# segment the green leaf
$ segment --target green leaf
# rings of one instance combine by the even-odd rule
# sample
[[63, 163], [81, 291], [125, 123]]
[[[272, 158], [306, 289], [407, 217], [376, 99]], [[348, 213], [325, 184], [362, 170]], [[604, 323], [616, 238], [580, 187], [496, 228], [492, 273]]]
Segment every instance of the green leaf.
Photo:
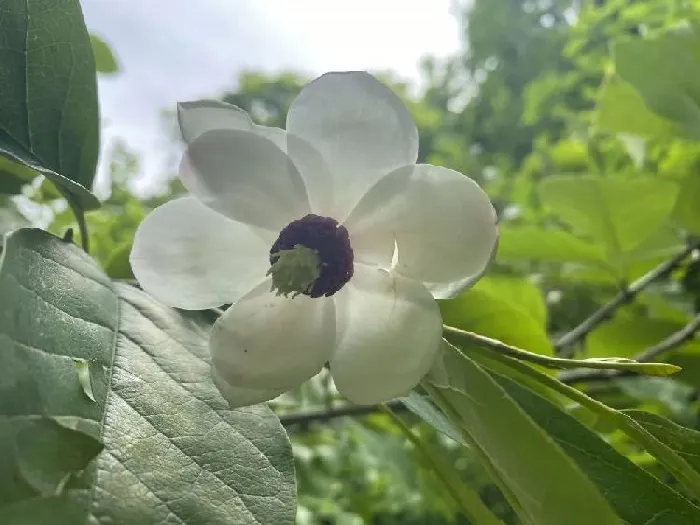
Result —
[[649, 432], [680, 456], [696, 471], [700, 472], [700, 432], [679, 425], [661, 416], [640, 410], [623, 410], [623, 412], [635, 420]]
[[515, 260], [529, 260], [558, 263], [573, 262], [579, 262], [605, 266], [605, 251], [603, 247], [580, 239], [571, 234], [561, 230], [547, 230], [531, 226], [517, 227], [505, 225], [500, 227], [500, 236], [498, 254], [498, 261]]
[[572, 226], [576, 233], [589, 235], [594, 238], [603, 240], [607, 246], [610, 263], [619, 262], [620, 254], [631, 250], [656, 233], [670, 216], [678, 194], [678, 185], [673, 181], [650, 177], [621, 178], [590, 176], [563, 176], [550, 176], [540, 184], [539, 193], [543, 203], [552, 211]]
[[37, 416], [29, 419], [16, 435], [16, 465], [19, 476], [33, 489], [38, 493], [45, 496], [56, 496], [61, 493], [72, 476], [84, 470], [90, 462], [103, 448], [102, 444], [93, 437], [80, 431], [63, 426], [56, 419]]
[[130, 241], [115, 247], [111, 255], [105, 265], [105, 271], [110, 278], [117, 279], [134, 279], [129, 258], [132, 248], [133, 243]]
[[546, 331], [546, 306], [540, 290], [530, 281], [520, 278], [498, 276], [485, 278], [479, 281], [476, 286], [458, 298], [439, 302], [444, 323], [457, 328], [482, 334], [537, 353], [552, 354], [552, 345]]
[[[98, 156], [99, 130], [96, 77], [93, 53], [78, 0], [5, 0], [0, 18], [0, 94], [0, 154], [14, 162], [20, 162], [50, 178], [66, 192], [74, 195], [82, 202], [91, 200], [85, 194], [92, 185]], [[2, 170], [4, 176], [16, 170]]]
[[620, 517], [632, 525], [650, 523], [657, 525], [671, 525], [700, 522], [700, 509], [678, 493], [616, 451], [598, 436], [574, 418], [534, 392], [506, 377], [491, 373], [496, 382], [520, 405], [535, 422], [549, 434], [599, 489]]
[[[7, 305], [0, 312], [0, 523], [23, 523], [18, 516], [51, 516], [51, 524], [73, 525], [90, 521], [140, 525], [146, 523], [294, 523], [294, 471], [289, 443], [277, 417], [264, 405], [231, 411], [211, 381], [207, 345], [210, 322], [202, 313], [179, 311], [162, 306], [134, 287], [113, 284], [81, 249], [39, 230], [25, 229], [7, 235], [0, 270], [0, 296]], [[44, 499], [28, 469], [22, 469], [13, 451], [38, 413], [104, 443], [104, 449], [82, 474], [73, 476], [55, 498]], [[88, 362], [94, 403], [85, 393], [74, 363], [77, 358]], [[59, 470], [54, 465], [39, 463], [30, 472]], [[72, 450], [71, 441], [55, 444]]]
[[693, 351], [689, 351], [675, 352], [669, 356], [668, 361], [673, 364], [680, 367], [682, 369], [673, 377], [676, 379], [696, 388], [700, 388], [700, 354], [697, 350]]
[[693, 172], [687, 175], [681, 182], [681, 191], [677, 200], [674, 212], [674, 217], [680, 226], [697, 235], [700, 235], [700, 206], [698, 206], [698, 196], [700, 196], [700, 174]]
[[115, 73], [119, 70], [119, 66], [112, 50], [108, 44], [98, 36], [91, 34], [90, 39], [95, 61], [96, 69], [99, 73], [108, 74]]
[[630, 134], [647, 138], [665, 138], [679, 135], [678, 126], [649, 110], [641, 96], [633, 86], [623, 81], [616, 75], [610, 75], [602, 87], [594, 117], [594, 125], [602, 130], [620, 134]]
[[[646, 316], [635, 316], [618, 314], [613, 320], [603, 324], [588, 335], [586, 342], [587, 355], [594, 357], [632, 357], [657, 344], [673, 333], [683, 328], [684, 324], [673, 320], [650, 318]], [[685, 347], [700, 347], [698, 343], [688, 342]]]
[[468, 446], [458, 430], [452, 425], [447, 417], [435, 407], [433, 403], [426, 397], [413, 391], [409, 395], [400, 399], [407, 408], [438, 431], [464, 446]]
[[426, 382], [435, 389], [434, 399], [438, 397], [459, 419], [464, 432], [470, 435], [475, 447], [489, 463], [493, 473], [498, 476], [528, 523], [540, 525], [589, 525], [593, 523], [600, 525], [619, 525], [619, 520], [596, 487], [551, 438], [535, 423], [491, 376], [465, 354], [461, 354], [451, 345], [443, 354], [438, 371], [433, 371]]
[[671, 122], [677, 132], [672, 134], [673, 128], [664, 130], [668, 136], [681, 136], [697, 140], [700, 139], [700, 73], [697, 68], [700, 63], [700, 37], [697, 26], [691, 24], [669, 30], [652, 38], [631, 38], [618, 41], [613, 49], [616, 72], [626, 82], [632, 85], [639, 93], [649, 109], [658, 115]]
[[85, 394], [91, 401], [95, 401], [94, 394], [92, 388], [92, 383], [89, 362], [83, 359], [75, 358], [74, 363], [80, 384]]

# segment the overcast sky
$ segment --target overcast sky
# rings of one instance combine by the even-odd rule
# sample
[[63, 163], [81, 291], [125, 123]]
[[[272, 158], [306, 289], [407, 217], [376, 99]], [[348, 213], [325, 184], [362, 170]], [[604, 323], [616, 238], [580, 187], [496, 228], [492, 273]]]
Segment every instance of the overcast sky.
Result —
[[103, 146], [116, 136], [124, 138], [131, 148], [142, 154], [143, 168], [149, 175], [162, 172], [163, 153], [168, 150], [160, 114], [162, 109], [173, 109], [176, 101], [214, 96], [234, 84], [237, 73], [243, 69], [274, 71], [293, 69], [313, 75], [332, 70], [391, 69], [406, 77], [416, 77], [418, 60], [426, 54], [444, 56], [458, 49], [460, 40], [459, 28], [450, 8], [451, 0], [82, 0], [88, 29], [104, 38], [113, 47], [122, 68], [118, 76], [99, 79], [102, 116], [106, 126], [103, 135]]

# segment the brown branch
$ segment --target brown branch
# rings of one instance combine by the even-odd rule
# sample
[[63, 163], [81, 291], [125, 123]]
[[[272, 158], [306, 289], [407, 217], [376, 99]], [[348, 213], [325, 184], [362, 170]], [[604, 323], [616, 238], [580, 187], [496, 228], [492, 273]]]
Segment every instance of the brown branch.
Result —
[[[288, 427], [318, 422], [327, 422], [339, 418], [365, 416], [381, 412], [382, 408], [378, 405], [361, 406], [359, 405], [348, 405], [340, 407], [324, 410], [292, 413], [278, 415], [283, 426]], [[408, 409], [401, 401], [393, 401], [385, 404], [396, 412], [401, 412]]]
[[[634, 359], [639, 362], [651, 362], [656, 360], [659, 356], [676, 348], [693, 338], [696, 333], [700, 330], [700, 312], [687, 324], [682, 328], [657, 344], [650, 347], [636, 356]], [[640, 375], [629, 371], [603, 370], [576, 369], [561, 372], [558, 376], [561, 381], [568, 384], [575, 383], [608, 380], [624, 377], [638, 376]]]
[[603, 322], [611, 318], [618, 308], [632, 301], [637, 295], [651, 284], [667, 276], [682, 263], [684, 259], [690, 255], [692, 251], [700, 247], [700, 239], [696, 239], [687, 244], [685, 248], [670, 259], [664, 262], [621, 291], [610, 301], [597, 310], [590, 316], [555, 342], [554, 347], [557, 353], [564, 357], [570, 357], [573, 353], [573, 345], [582, 340], [594, 329]]

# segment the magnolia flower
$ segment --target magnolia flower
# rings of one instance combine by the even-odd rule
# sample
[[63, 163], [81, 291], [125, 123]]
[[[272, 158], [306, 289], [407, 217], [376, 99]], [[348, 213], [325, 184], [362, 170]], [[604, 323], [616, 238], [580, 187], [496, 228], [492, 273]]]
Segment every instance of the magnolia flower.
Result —
[[469, 177], [442, 167], [417, 163], [418, 132], [406, 108], [394, 93], [365, 72], [327, 73], [308, 84], [290, 106], [285, 130], [255, 125], [246, 111], [214, 100], [178, 104], [179, 127], [188, 146], [180, 166], [180, 179], [191, 194], [167, 203], [148, 215], [136, 232], [131, 259], [133, 273], [145, 290], [167, 305], [183, 309], [204, 309], [232, 303], [212, 328], [209, 342], [214, 382], [233, 407], [268, 401], [317, 374], [327, 362], [338, 391], [352, 402], [368, 405], [408, 393], [429, 370], [441, 345], [441, 316], [435, 298], [451, 298], [474, 284], [485, 271], [497, 246], [496, 214], [486, 194]]

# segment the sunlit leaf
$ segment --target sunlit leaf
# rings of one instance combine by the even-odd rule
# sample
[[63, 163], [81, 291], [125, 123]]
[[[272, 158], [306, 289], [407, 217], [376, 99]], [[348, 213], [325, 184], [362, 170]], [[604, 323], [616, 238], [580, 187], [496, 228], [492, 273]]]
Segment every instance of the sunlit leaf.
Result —
[[679, 135], [696, 140], [700, 139], [700, 73], [697, 66], [700, 61], [700, 36], [695, 25], [688, 24], [681, 27], [677, 27], [650, 38], [627, 38], [616, 42], [613, 52], [617, 74], [640, 94], [648, 108], [671, 123], [676, 129], [668, 128], [663, 131], [663, 135], [669, 136]]
[[119, 66], [112, 50], [108, 44], [101, 38], [91, 33], [90, 40], [94, 56], [96, 68], [99, 73], [106, 74], [116, 73], [119, 69]]
[[552, 176], [542, 182], [539, 189], [541, 199], [548, 208], [572, 226], [577, 233], [584, 234], [603, 241], [607, 246], [609, 260], [611, 264], [620, 264], [620, 255], [637, 247], [656, 233], [669, 218], [673, 209], [679, 190], [675, 182], [653, 177], [636, 177], [632, 178], [585, 176]]
[[596, 244], [582, 240], [569, 233], [562, 230], [547, 230], [534, 227], [516, 227], [505, 225], [500, 228], [500, 238], [497, 261], [516, 260], [528, 260], [559, 263], [572, 262], [581, 262], [596, 265], [605, 266], [605, 248]]
[[439, 302], [445, 324], [468, 331], [476, 332], [537, 353], [548, 354], [552, 352], [552, 346], [546, 331], [546, 306], [540, 290], [533, 284], [525, 279], [499, 276], [485, 278], [478, 282], [476, 286], [458, 298]]
[[595, 125], [603, 130], [621, 134], [629, 134], [647, 138], [675, 136], [679, 133], [678, 126], [648, 109], [643, 99], [633, 86], [623, 81], [616, 75], [610, 75], [604, 83], [599, 97], [595, 115]]

